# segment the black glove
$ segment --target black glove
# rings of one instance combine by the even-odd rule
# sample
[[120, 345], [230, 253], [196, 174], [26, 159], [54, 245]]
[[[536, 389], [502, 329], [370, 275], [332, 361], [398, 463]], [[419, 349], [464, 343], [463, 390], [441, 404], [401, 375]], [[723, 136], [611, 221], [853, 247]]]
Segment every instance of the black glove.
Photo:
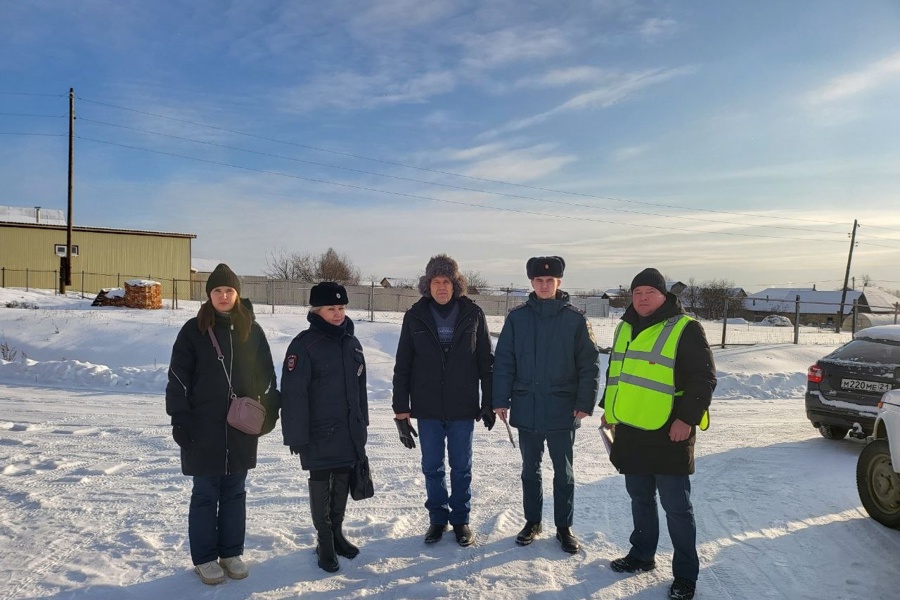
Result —
[[300, 455], [301, 453], [306, 451], [307, 447], [306, 445], [302, 445], [298, 446], [296, 445], [294, 446], [290, 446], [290, 451], [292, 455]]
[[399, 433], [401, 443], [408, 449], [412, 449], [416, 447], [416, 444], [413, 438], [419, 436], [408, 418], [403, 420], [394, 419]]
[[483, 422], [488, 431], [491, 431], [496, 421], [496, 415], [491, 408], [487, 407], [482, 408], [479, 418], [483, 421]]
[[172, 437], [179, 447], [184, 448], [190, 447], [193, 442], [191, 428], [189, 424], [179, 424], [173, 425], [172, 432]]

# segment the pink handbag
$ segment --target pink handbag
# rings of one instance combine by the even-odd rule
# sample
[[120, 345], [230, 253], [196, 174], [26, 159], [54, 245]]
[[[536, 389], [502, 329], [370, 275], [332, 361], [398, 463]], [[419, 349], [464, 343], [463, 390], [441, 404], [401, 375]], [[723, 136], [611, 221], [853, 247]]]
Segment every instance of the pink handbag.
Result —
[[227, 415], [227, 422], [232, 427], [250, 435], [260, 435], [266, 418], [266, 408], [262, 403], [255, 399], [245, 396], [237, 397], [232, 390], [230, 375], [224, 364], [224, 356], [211, 327], [208, 333], [224, 371], [229, 384], [229, 407]]
[[245, 433], [253, 435], [257, 435], [261, 434], [266, 416], [266, 410], [264, 405], [260, 402], [252, 398], [244, 396], [239, 398], [232, 394], [227, 417], [227, 421], [230, 426]]

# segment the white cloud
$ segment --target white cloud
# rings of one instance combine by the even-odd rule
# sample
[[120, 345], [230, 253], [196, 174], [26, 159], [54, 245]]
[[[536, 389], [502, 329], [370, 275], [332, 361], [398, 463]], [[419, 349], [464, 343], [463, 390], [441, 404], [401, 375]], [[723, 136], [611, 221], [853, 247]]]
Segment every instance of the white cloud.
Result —
[[663, 18], [651, 18], [644, 21], [638, 28], [639, 33], [646, 41], [655, 42], [661, 38], [668, 37], [677, 32], [678, 28], [678, 24], [675, 20]]
[[571, 45], [564, 32], [556, 29], [541, 29], [530, 27], [514, 27], [500, 30], [485, 34], [466, 34], [459, 39], [466, 53], [462, 66], [467, 69], [488, 70], [504, 65], [520, 62], [546, 59], [571, 52]]
[[590, 66], [576, 66], [553, 69], [540, 75], [521, 78], [516, 82], [515, 87], [522, 88], [550, 88], [582, 83], [594, 83], [614, 75], [611, 71]]
[[826, 85], [809, 93], [807, 97], [810, 104], [821, 104], [841, 101], [864, 95], [900, 79], [900, 51], [892, 55], [868, 65], [856, 72], [844, 74], [833, 79]]
[[449, 71], [426, 72], [410, 76], [383, 72], [367, 75], [345, 71], [322, 76], [305, 85], [295, 87], [287, 92], [285, 102], [290, 109], [298, 111], [309, 111], [321, 108], [337, 108], [346, 110], [369, 109], [388, 105], [421, 103], [433, 96], [449, 92], [456, 86], [456, 77]]
[[481, 134], [482, 137], [495, 135], [506, 132], [516, 131], [539, 124], [559, 114], [574, 111], [609, 107], [620, 103], [636, 95], [651, 86], [688, 74], [693, 73], [695, 69], [691, 67], [682, 67], [671, 69], [658, 69], [630, 73], [622, 75], [610, 83], [576, 95], [565, 102], [547, 111], [528, 117], [508, 122], [500, 127]]
[[[524, 147], [514, 148], [508, 143], [491, 143], [468, 148], [446, 150], [440, 153], [441, 158], [455, 162], [470, 163], [452, 170], [469, 176], [501, 181], [522, 182], [535, 180], [556, 172], [566, 165], [578, 159], [573, 155], [558, 152], [554, 144], [541, 144]], [[514, 189], [511, 193], [516, 193]]]
[[612, 159], [616, 162], [623, 162], [631, 160], [640, 156], [647, 151], [647, 146], [630, 146], [617, 149], [612, 153]]

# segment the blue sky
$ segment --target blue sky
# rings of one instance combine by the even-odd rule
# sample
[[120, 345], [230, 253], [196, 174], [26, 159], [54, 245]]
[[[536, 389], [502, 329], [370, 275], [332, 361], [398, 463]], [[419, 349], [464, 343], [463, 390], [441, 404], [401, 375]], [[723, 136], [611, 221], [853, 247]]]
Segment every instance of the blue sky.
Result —
[[580, 2], [413, 0], [314, 2], [251, 0], [24, 2], [0, 0], [0, 204], [65, 209], [68, 88], [76, 93], [75, 224], [195, 233], [194, 256], [225, 261], [242, 274], [262, 273], [272, 252], [322, 252], [330, 246], [350, 257], [366, 277], [411, 277], [421, 273], [429, 256], [443, 251], [496, 285], [527, 285], [523, 265], [531, 255], [557, 254], [567, 259], [564, 287], [575, 289], [627, 286], [635, 272], [652, 265], [673, 279], [726, 279], [751, 291], [770, 286], [803, 285], [832, 290], [843, 282], [853, 219], [861, 222], [850, 275], [900, 290], [900, 110], [900, 4], [896, 0], [719, 2], [601, 0]]

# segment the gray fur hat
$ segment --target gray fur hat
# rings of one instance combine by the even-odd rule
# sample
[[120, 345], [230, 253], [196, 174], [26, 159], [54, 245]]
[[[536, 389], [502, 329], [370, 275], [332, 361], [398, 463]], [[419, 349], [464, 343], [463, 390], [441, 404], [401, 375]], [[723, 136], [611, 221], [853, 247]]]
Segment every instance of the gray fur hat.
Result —
[[459, 297], [467, 293], [467, 281], [464, 275], [460, 274], [457, 262], [446, 254], [440, 254], [432, 257], [427, 264], [424, 276], [420, 277], [418, 286], [420, 294], [431, 299], [430, 286], [431, 281], [434, 277], [441, 276], [447, 277], [452, 282], [454, 290], [454, 297]]

